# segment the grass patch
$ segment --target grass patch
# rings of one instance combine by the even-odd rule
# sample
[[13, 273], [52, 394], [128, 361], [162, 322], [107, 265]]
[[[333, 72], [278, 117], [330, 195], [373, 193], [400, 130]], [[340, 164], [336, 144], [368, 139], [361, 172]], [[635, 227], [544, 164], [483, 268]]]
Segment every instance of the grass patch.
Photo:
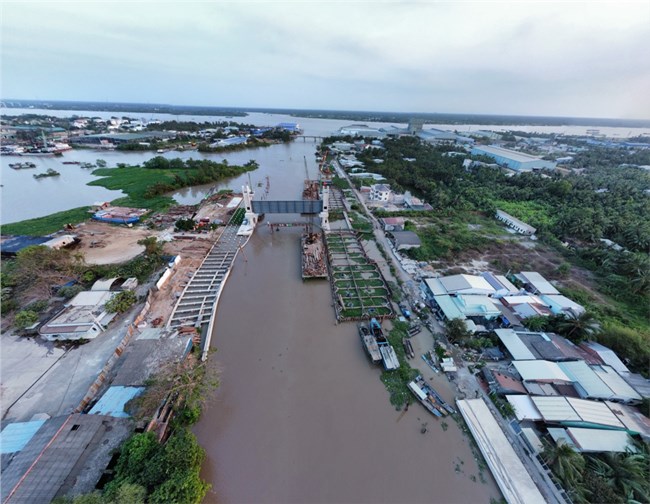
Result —
[[506, 212], [530, 225], [539, 228], [549, 228], [554, 225], [555, 220], [552, 216], [552, 210], [550, 205], [534, 201], [516, 201], [494, 200], [495, 207]]
[[170, 196], [163, 196], [147, 197], [146, 194], [149, 188], [160, 182], [173, 184], [177, 176], [182, 177], [184, 170], [171, 170], [149, 169], [137, 167], [128, 167], [124, 168], [105, 168], [94, 170], [92, 174], [103, 178], [92, 181], [87, 185], [100, 186], [112, 190], [121, 190], [128, 195], [112, 201], [114, 205], [142, 208], [146, 208], [157, 211], [163, 211], [175, 202]]
[[47, 216], [31, 219], [9, 224], [2, 225], [1, 229], [2, 235], [20, 235], [41, 236], [56, 232], [61, 229], [67, 224], [76, 224], [90, 219], [90, 207], [86, 206], [55, 213]]

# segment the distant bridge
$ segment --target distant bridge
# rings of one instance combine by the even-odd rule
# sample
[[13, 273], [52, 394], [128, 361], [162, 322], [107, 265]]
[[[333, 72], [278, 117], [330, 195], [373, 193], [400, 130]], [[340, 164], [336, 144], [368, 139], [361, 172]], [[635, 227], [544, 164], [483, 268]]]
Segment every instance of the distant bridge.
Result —
[[307, 135], [299, 135], [295, 137], [298, 138], [302, 138], [304, 143], [305, 141], [306, 143], [306, 139], [312, 139], [314, 142], [323, 140], [323, 137], [321, 136]]
[[306, 200], [284, 201], [272, 201], [266, 200], [260, 201], [254, 200], [251, 202], [252, 206], [252, 211], [257, 214], [276, 214], [280, 213], [289, 214], [320, 214], [323, 210], [323, 200]]

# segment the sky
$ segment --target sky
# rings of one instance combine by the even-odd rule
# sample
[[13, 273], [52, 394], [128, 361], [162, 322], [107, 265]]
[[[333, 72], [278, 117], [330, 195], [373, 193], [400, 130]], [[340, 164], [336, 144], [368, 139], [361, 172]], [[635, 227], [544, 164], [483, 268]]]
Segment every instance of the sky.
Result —
[[165, 2], [161, 1], [1, 1], [0, 6], [0, 98], [21, 99], [128, 102], [235, 107], [495, 114], [650, 119], [650, 1], [453, 1], [244, 1]]

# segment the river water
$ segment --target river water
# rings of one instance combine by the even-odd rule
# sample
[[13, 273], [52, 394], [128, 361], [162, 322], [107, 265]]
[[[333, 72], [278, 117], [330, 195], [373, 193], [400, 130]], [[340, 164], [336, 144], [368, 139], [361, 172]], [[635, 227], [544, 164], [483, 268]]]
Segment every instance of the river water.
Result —
[[[227, 504], [243, 503], [388, 502], [486, 503], [500, 494], [487, 471], [483, 484], [467, 439], [451, 419], [444, 425], [415, 403], [405, 412], [395, 411], [379, 378], [380, 370], [370, 365], [362, 350], [354, 324], [336, 325], [329, 286], [325, 281], [303, 282], [300, 278], [299, 231], [287, 229], [271, 234], [265, 220], [237, 259], [219, 305], [212, 343], [218, 351], [213, 357], [221, 368], [221, 384], [194, 431], [208, 453], [202, 476], [214, 486], [205, 502]], [[76, 165], [61, 165], [61, 158], [32, 158], [39, 166], [36, 172], [52, 167], [61, 172], [61, 177], [35, 181], [32, 176], [35, 170], [13, 171], [7, 165], [27, 158], [2, 158], [2, 224], [117, 197], [116, 193], [84, 185], [94, 177]], [[222, 184], [237, 189], [250, 178], [256, 191], [270, 179], [269, 199], [299, 199], [305, 174], [305, 160], [311, 176], [316, 174], [315, 143], [299, 140], [291, 144], [223, 155], [169, 152], [166, 157], [206, 157], [241, 164], [252, 158], [260, 163], [260, 169]], [[113, 166], [118, 162], [137, 164], [157, 154], [85, 151], [67, 152], [63, 160], [93, 161], [100, 157]], [[298, 119], [307, 135], [328, 135], [350, 121]], [[255, 114], [234, 121], [268, 125], [297, 120], [283, 115]], [[177, 193], [178, 202], [193, 203], [201, 199], [206, 188], [192, 188]], [[442, 377], [434, 384], [448, 400], [453, 400], [453, 390]], [[297, 216], [267, 216], [267, 220], [297, 220]], [[49, 115], [71, 116], [67, 111], [38, 111]], [[109, 117], [111, 113], [76, 114]], [[196, 117], [199, 122], [220, 118]], [[427, 433], [421, 434], [422, 424], [427, 423]], [[172, 116], [152, 115], [163, 120]]]
[[[119, 197], [121, 192], [85, 185], [98, 177], [76, 165], [62, 165], [63, 161], [95, 162], [99, 158], [106, 160], [110, 168], [118, 163], [139, 164], [159, 154], [151, 152], [128, 152], [89, 150], [67, 151], [63, 157], [28, 157], [0, 156], [0, 225], [48, 215], [52, 213]], [[2, 109], [5, 116], [17, 116], [21, 114], [41, 114], [60, 117], [79, 116], [108, 118], [122, 115], [142, 120], [217, 121], [229, 120], [261, 126], [273, 126], [281, 122], [298, 122], [306, 135], [328, 136], [352, 121], [326, 119], [300, 118], [279, 114], [251, 113], [245, 117], [204, 116], [102, 112], [94, 111], [73, 111], [34, 109]], [[302, 140], [289, 145], [281, 145], [267, 148], [223, 154], [203, 154], [196, 151], [184, 152], [165, 152], [164, 156], [170, 158], [206, 158], [216, 160], [226, 159], [232, 164], [242, 164], [251, 159], [258, 161], [262, 167], [250, 175], [254, 187], [268, 175], [283, 171], [283, 163], [302, 162], [305, 149]], [[511, 129], [521, 131], [546, 133], [583, 134], [594, 126], [456, 125], [426, 125], [425, 128], [456, 129], [461, 134], [480, 129], [490, 129], [498, 131]], [[174, 195], [180, 204], [198, 203], [210, 187], [186, 188]], [[650, 133], [650, 128], [627, 128], [599, 127], [601, 134], [620, 138]], [[16, 171], [8, 167], [9, 163], [31, 161], [37, 164], [37, 168]], [[248, 180], [248, 174], [237, 179], [224, 182], [218, 187], [231, 187], [237, 190]], [[55, 169], [62, 174], [58, 177], [34, 179], [33, 174], [43, 172], [49, 168]], [[314, 143], [307, 139], [308, 162], [312, 165]], [[376, 127], [405, 126], [398, 123], [370, 123]]]
[[[284, 230], [273, 234], [262, 224], [238, 258], [219, 305], [213, 339], [216, 359], [221, 369], [221, 384], [212, 403], [205, 411], [195, 430], [208, 455], [202, 476], [214, 486], [205, 503], [231, 503], [396, 502], [485, 503], [500, 494], [487, 472], [487, 483], [482, 483], [466, 439], [451, 419], [446, 429], [418, 404], [413, 404], [406, 413], [394, 411], [380, 378], [380, 370], [370, 364], [362, 349], [354, 324], [336, 325], [329, 286], [326, 281], [304, 282], [300, 279], [299, 232]], [[451, 399], [452, 393], [442, 380], [438, 388]], [[426, 421], [428, 433], [419, 432]]]

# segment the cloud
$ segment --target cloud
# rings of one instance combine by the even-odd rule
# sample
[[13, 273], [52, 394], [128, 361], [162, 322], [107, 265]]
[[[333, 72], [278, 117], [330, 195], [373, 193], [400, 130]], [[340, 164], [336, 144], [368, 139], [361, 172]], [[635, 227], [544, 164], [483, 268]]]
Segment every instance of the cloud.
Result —
[[181, 104], [457, 112], [634, 117], [650, 117], [650, 76], [650, 64], [646, 52], [650, 42], [650, 3], [525, 2], [340, 2], [336, 1], [280, 2], [273, 1], [213, 2], [90, 2], [5, 2], [2, 6], [2, 97], [30, 98], [103, 99], [118, 101], [163, 101]]

